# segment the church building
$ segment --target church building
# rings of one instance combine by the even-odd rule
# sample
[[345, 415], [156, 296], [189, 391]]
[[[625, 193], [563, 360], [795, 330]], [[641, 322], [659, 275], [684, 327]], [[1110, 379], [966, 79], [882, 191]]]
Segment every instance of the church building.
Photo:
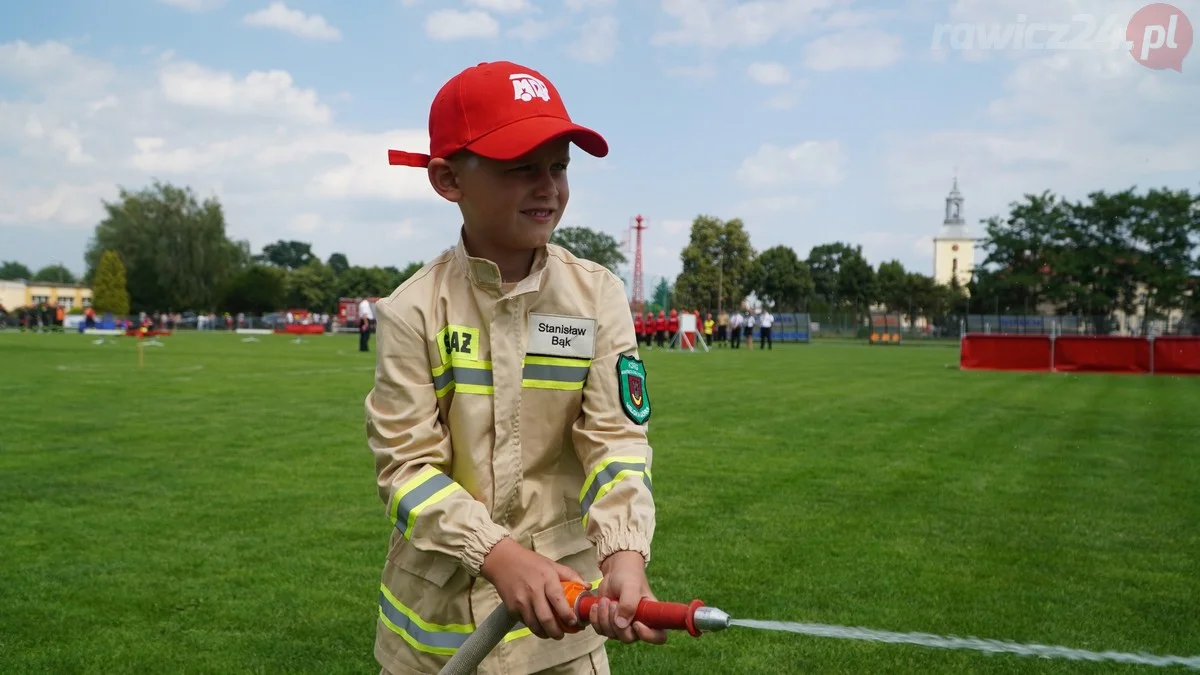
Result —
[[957, 177], [955, 177], [952, 189], [946, 198], [944, 220], [938, 236], [934, 240], [934, 267], [933, 278], [939, 285], [948, 285], [952, 279], [957, 279], [959, 285], [965, 287], [968, 283], [975, 268], [975, 244], [976, 238], [972, 237], [963, 215], [963, 198], [958, 186]]

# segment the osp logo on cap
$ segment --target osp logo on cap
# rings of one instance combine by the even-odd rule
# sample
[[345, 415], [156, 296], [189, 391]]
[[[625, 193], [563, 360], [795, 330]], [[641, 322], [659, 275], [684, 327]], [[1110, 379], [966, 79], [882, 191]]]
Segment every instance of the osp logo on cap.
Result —
[[508, 76], [513, 85], [514, 99], [528, 102], [535, 98], [539, 98], [547, 102], [551, 101], [548, 88], [544, 82], [538, 78], [526, 73], [515, 73]]
[[1187, 16], [1177, 8], [1167, 3], [1154, 3], [1141, 8], [1131, 17], [1126, 30], [1126, 40], [1130, 48], [1130, 53], [1139, 64], [1155, 70], [1171, 69], [1182, 73], [1182, 64], [1193, 43], [1193, 29]]

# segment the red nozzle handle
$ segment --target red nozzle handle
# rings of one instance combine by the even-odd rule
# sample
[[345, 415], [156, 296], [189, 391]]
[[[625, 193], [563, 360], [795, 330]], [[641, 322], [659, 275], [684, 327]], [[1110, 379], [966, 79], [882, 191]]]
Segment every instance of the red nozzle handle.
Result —
[[[654, 629], [677, 630], [685, 630], [694, 637], [698, 637], [702, 634], [696, 627], [693, 620], [696, 609], [704, 605], [699, 599], [687, 604], [642, 599], [636, 611], [634, 620]], [[593, 595], [587, 594], [578, 596], [577, 614], [581, 620], [586, 621], [594, 604], [598, 599]]]

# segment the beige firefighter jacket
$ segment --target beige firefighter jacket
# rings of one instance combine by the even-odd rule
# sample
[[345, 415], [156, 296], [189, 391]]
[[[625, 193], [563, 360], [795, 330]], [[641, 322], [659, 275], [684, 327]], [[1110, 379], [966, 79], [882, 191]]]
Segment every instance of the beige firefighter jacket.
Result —
[[[531, 275], [506, 291], [495, 263], [468, 256], [461, 237], [457, 245], [429, 263], [375, 307], [378, 328], [376, 381], [365, 402], [367, 438], [375, 459], [379, 495], [394, 526], [381, 579], [375, 653], [381, 664], [392, 673], [436, 673], [480, 621], [502, 602], [493, 586], [479, 575], [484, 556], [504, 536], [577, 570], [588, 582], [599, 583], [599, 562], [617, 550], [637, 550], [649, 560], [656, 516], [651, 490], [651, 452], [644, 425], [651, 409], [623, 282], [605, 268], [551, 244], [537, 253]], [[605, 641], [590, 628], [559, 641], [538, 639], [520, 625], [488, 656], [479, 673], [529, 673], [585, 655]]]

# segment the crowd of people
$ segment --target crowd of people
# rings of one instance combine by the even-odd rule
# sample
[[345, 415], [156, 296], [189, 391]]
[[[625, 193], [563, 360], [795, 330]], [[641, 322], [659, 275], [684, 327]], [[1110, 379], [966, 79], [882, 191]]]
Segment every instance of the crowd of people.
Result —
[[[706, 344], [719, 347], [740, 348], [744, 342], [747, 349], [753, 349], [755, 332], [757, 327], [760, 349], [773, 349], [772, 329], [775, 319], [768, 310], [759, 310], [753, 313], [746, 310], [730, 313], [721, 310], [715, 319], [711, 312], [706, 313], [702, 320], [700, 310], [683, 311], [683, 315], [694, 315], [696, 332], [702, 335]], [[668, 312], [660, 310], [656, 317], [653, 312], [633, 313], [634, 328], [640, 344], [652, 347], [666, 348], [675, 344], [675, 339], [681, 330], [681, 315], [678, 310], [673, 309]]]

